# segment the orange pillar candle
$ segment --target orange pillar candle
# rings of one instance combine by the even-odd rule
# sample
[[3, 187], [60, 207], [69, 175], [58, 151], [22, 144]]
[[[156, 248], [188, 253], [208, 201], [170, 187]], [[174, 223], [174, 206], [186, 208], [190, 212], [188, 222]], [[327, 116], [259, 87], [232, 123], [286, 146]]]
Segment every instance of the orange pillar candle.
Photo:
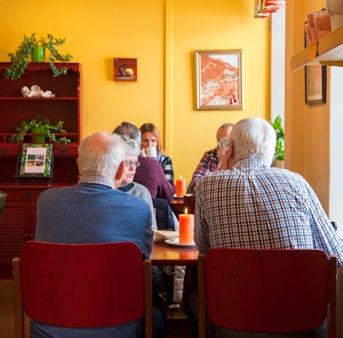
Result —
[[193, 242], [194, 240], [194, 215], [192, 214], [187, 214], [187, 207], [184, 214], [180, 214], [179, 217], [179, 242], [182, 244], [189, 244]]
[[186, 191], [186, 179], [183, 178], [181, 174], [180, 177], [180, 178], [175, 180], [175, 188], [176, 196], [179, 197], [183, 197], [185, 195]]

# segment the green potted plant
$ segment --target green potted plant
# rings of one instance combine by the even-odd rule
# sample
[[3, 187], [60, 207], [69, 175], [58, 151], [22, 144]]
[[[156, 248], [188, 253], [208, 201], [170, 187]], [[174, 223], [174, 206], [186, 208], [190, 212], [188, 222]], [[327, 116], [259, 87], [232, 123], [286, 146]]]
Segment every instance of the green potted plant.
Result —
[[284, 166], [284, 157], [285, 153], [284, 140], [284, 130], [282, 126], [282, 120], [280, 116], [277, 116], [272, 123], [271, 123], [276, 133], [276, 144], [275, 149], [274, 160], [272, 166], [276, 167], [280, 167], [283, 168]]
[[33, 61], [44, 62], [45, 50], [49, 51], [48, 61], [54, 77], [56, 77], [67, 73], [67, 67], [57, 67], [54, 62], [57, 61], [66, 62], [72, 60], [72, 55], [68, 54], [61, 54], [56, 47], [63, 45], [66, 39], [56, 38], [52, 35], [48, 33], [46, 37], [37, 38], [34, 32], [30, 36], [24, 35], [23, 39], [16, 52], [8, 54], [10, 58], [11, 64], [5, 71], [4, 76], [9, 79], [15, 80], [20, 78], [24, 74], [29, 62], [29, 57]]
[[67, 144], [71, 142], [70, 139], [64, 136], [56, 136], [54, 132], [61, 133], [66, 133], [66, 131], [63, 127], [64, 121], [59, 121], [56, 123], [52, 123], [47, 117], [43, 118], [39, 115], [34, 118], [35, 119], [22, 121], [16, 129], [17, 133], [13, 134], [10, 138], [10, 142], [23, 142], [25, 136], [28, 132], [32, 132], [32, 143], [36, 143], [40, 144], [45, 143], [47, 138], [49, 142], [54, 143], [58, 143]]

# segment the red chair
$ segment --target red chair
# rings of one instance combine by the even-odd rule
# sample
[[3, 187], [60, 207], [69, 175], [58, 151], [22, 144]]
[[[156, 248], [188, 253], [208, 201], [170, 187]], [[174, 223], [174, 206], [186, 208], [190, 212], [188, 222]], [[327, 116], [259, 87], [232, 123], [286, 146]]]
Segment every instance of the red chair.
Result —
[[184, 197], [183, 198], [185, 207], [187, 207], [188, 211], [188, 213], [195, 214], [195, 203], [196, 203], [195, 199], [195, 195], [193, 194], [187, 194], [189, 195], [184, 195]]
[[204, 338], [206, 334], [206, 304], [208, 320], [219, 327], [246, 332], [277, 333], [286, 333], [317, 329], [328, 315], [328, 329], [330, 338], [336, 337], [336, 257], [328, 259], [325, 253], [319, 250], [260, 250], [215, 248], [209, 250], [206, 256], [199, 257], [199, 326], [200, 338]]
[[34, 241], [24, 243], [20, 258], [13, 258], [13, 265], [15, 296], [15, 320], [16, 338], [25, 337], [24, 312], [32, 319], [46, 324], [70, 328], [96, 328], [120, 325], [140, 318], [145, 314], [145, 329], [146, 337], [152, 337], [152, 305], [151, 266], [148, 260], [143, 263], [142, 254], [138, 247], [132, 243], [80, 244], [58, 244]]

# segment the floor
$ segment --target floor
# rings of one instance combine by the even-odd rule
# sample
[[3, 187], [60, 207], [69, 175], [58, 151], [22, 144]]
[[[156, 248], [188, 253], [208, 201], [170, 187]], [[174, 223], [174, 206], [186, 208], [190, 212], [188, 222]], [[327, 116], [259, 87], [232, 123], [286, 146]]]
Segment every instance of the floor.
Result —
[[12, 284], [12, 280], [0, 280], [0, 338], [14, 338], [14, 314], [13, 301]]
[[[0, 280], [0, 338], [14, 338], [14, 312], [13, 299], [12, 280]], [[189, 332], [188, 323], [186, 318], [184, 314], [175, 313], [168, 318], [167, 327], [167, 331], [166, 338], [185, 338], [189, 336]], [[29, 338], [28, 334], [25, 338]]]

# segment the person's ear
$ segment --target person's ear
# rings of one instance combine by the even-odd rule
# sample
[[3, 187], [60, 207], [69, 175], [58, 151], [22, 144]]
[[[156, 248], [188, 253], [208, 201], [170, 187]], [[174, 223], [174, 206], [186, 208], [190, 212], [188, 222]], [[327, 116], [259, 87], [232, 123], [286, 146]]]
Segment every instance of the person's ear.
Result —
[[225, 149], [225, 151], [223, 155], [219, 161], [218, 166], [219, 170], [225, 170], [229, 169], [233, 167], [234, 150], [234, 146], [232, 142], [230, 142], [228, 146]]
[[120, 182], [123, 177], [124, 173], [124, 170], [125, 164], [123, 160], [122, 163], [121, 161], [118, 167], [118, 169], [115, 175], [115, 181], [119, 181]]
[[226, 153], [227, 153], [227, 165], [228, 169], [232, 168], [234, 166], [235, 162], [234, 163], [235, 148], [233, 143], [231, 141], [229, 145], [228, 145]]

